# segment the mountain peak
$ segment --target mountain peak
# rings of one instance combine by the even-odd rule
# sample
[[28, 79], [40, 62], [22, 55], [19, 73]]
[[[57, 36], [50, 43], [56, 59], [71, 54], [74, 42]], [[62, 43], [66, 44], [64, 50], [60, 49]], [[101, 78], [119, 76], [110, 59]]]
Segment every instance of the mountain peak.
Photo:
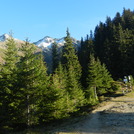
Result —
[[[45, 36], [45, 37], [36, 42], [34, 42], [34, 44], [43, 49], [50, 49], [54, 43], [54, 42], [57, 43], [57, 44], [59, 47], [64, 46], [65, 41], [64, 38], [65, 37], [59, 38], [53, 38], [49, 36]], [[79, 41], [73, 38], [72, 38], [74, 46], [76, 43], [78, 46], [79, 42]]]
[[51, 48], [51, 45], [56, 41], [54, 39], [48, 36], [45, 36], [45, 37], [36, 42], [34, 42], [34, 44], [41, 48]]
[[12, 35], [8, 34], [4, 33], [6, 34], [1, 35], [0, 38], [0, 42], [5, 42], [9, 39], [13, 38], [16, 43], [23, 43], [25, 42], [16, 38], [12, 37]]
[[52, 42], [50, 43], [54, 43], [54, 39], [52, 37], [46, 36], [43, 38], [44, 42], [48, 43]]
[[8, 34], [4, 34], [0, 36], [0, 41], [3, 42], [12, 37]]
[[49, 36], [45, 36], [44, 39], [51, 38], [53, 38]]

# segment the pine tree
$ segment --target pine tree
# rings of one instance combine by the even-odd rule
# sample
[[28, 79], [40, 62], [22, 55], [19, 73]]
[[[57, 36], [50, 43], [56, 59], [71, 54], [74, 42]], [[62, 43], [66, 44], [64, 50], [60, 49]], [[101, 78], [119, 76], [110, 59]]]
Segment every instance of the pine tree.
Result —
[[108, 92], [108, 91], [111, 87], [111, 83], [113, 82], [113, 78], [112, 80], [111, 76], [106, 68], [106, 67], [103, 63], [101, 66], [101, 63], [98, 58], [96, 61], [93, 55], [90, 55], [89, 71], [88, 77], [87, 78], [87, 82], [88, 86], [86, 92], [86, 97], [88, 101], [89, 104], [96, 104], [98, 101], [98, 95], [101, 95], [107, 92]]
[[86, 40], [81, 42], [81, 47], [79, 51], [79, 60], [82, 67], [82, 75], [81, 79], [82, 85], [86, 88], [87, 87], [86, 83], [86, 79], [88, 74], [88, 66], [89, 56], [92, 54], [94, 54], [94, 47], [92, 31], [90, 33], [90, 38], [87, 34], [87, 36]]
[[[98, 91], [98, 95], [101, 95], [105, 93], [113, 91], [112, 87], [112, 83], [114, 82], [111, 76], [111, 75], [107, 69], [105, 64], [101, 64], [103, 65], [100, 64], [101, 68], [100, 71], [101, 76], [102, 74], [101, 79], [102, 77], [101, 84], [99, 87]], [[98, 62], [100, 63], [99, 60]]]
[[75, 49], [71, 39], [69, 31], [67, 29], [67, 36], [65, 38], [65, 42], [66, 42], [64, 46], [63, 51], [62, 62], [64, 70], [66, 70], [67, 75], [66, 80], [68, 93], [70, 97], [70, 99], [72, 102], [72, 106], [74, 106], [74, 111], [76, 107], [77, 110], [77, 107], [82, 105], [84, 101], [84, 95], [82, 90], [81, 89], [80, 81], [81, 75], [81, 67], [79, 63], [77, 55], [75, 53]]
[[117, 12], [116, 15], [113, 20], [114, 25], [117, 26], [120, 24], [122, 24], [122, 18], [119, 12]]
[[18, 64], [19, 71], [18, 74], [18, 91], [17, 93], [19, 102], [18, 111], [20, 115], [18, 118], [21, 118], [21, 122], [18, 123], [23, 123], [28, 125], [28, 126], [37, 124], [39, 121], [39, 112], [40, 114], [39, 107], [39, 103], [41, 100], [45, 91], [47, 90], [48, 78], [47, 80], [46, 68], [43, 62], [43, 59], [41, 55], [35, 55], [35, 46], [34, 46], [27, 41], [26, 42], [22, 47], [22, 51], [24, 55], [20, 58], [20, 62]]
[[17, 73], [17, 69], [16, 64], [18, 61], [18, 52], [15, 41], [14, 40], [11, 35], [11, 37], [7, 40], [6, 45], [7, 48], [5, 52], [5, 57], [3, 57], [5, 63], [1, 65], [0, 72], [0, 104], [1, 109], [0, 112], [0, 119], [1, 125], [11, 125], [13, 122], [14, 115], [13, 111], [15, 110], [14, 101], [14, 95], [16, 91]]
[[126, 29], [133, 30], [134, 28], [134, 16], [133, 18], [134, 14], [131, 10], [130, 12], [130, 9], [127, 9], [127, 11], [124, 7], [122, 18], [123, 22], [123, 25], [122, 25], [124, 29]]
[[53, 72], [52, 70], [53, 73], [58, 66], [59, 62], [59, 60], [58, 47], [56, 43], [55, 42], [52, 46], [52, 68]]
[[55, 72], [55, 73], [52, 78], [52, 83], [51, 88], [54, 93], [53, 96], [53, 98], [55, 98], [54, 102], [52, 104], [53, 110], [52, 115], [55, 119], [59, 119], [69, 116], [69, 113], [72, 112], [72, 104], [71, 106], [70, 101], [71, 103], [70, 98], [66, 89], [66, 73], [63, 69], [62, 65], [60, 63], [58, 67]]
[[65, 67], [68, 71], [71, 65], [72, 66], [74, 70], [75, 76], [76, 74], [76, 79], [79, 80], [81, 76], [81, 68], [80, 64], [78, 60], [78, 58], [76, 54], [76, 52], [74, 46], [74, 45], [70, 36], [69, 30], [67, 28], [67, 36], [65, 37], [65, 41], [66, 43], [64, 44], [63, 51], [62, 61], [63, 67]]
[[90, 56], [89, 71], [88, 69], [89, 73], [88, 71], [87, 83], [88, 87], [87, 85], [86, 94], [85, 93], [86, 97], [86, 98], [88, 102], [86, 102], [93, 105], [97, 103], [98, 99], [97, 93], [97, 89], [95, 89], [99, 86], [100, 80], [101, 82], [100, 77], [98, 71], [98, 66], [93, 55], [90, 55]]
[[[118, 26], [114, 27], [114, 32], [112, 44], [113, 44], [111, 50], [112, 50], [112, 54], [110, 58], [111, 62], [112, 60], [111, 68], [110, 66], [112, 74], [118, 78], [120, 77], [124, 77], [124, 75], [127, 75], [132, 74], [133, 70], [132, 72], [132, 64], [130, 64], [134, 61], [132, 60], [133, 54], [133, 36], [132, 31], [127, 29], [123, 30], [123, 28], [120, 23]], [[132, 61], [130, 62], [129, 63], [128, 65], [128, 60], [129, 61]], [[116, 69], [115, 67], [116, 65]]]
[[57, 69], [56, 69], [54, 74], [52, 75], [51, 76], [49, 80], [49, 85], [46, 91], [44, 91], [42, 99], [41, 99], [39, 104], [40, 118], [40, 123], [46, 122], [56, 119], [60, 119], [67, 116], [66, 105], [66, 95], [65, 80], [62, 66], [61, 65], [60, 63]]
[[95, 55], [100, 58], [101, 61], [103, 58], [103, 43], [105, 40], [105, 24], [101, 22], [100, 22], [99, 26], [96, 26], [94, 36], [95, 50]]
[[115, 17], [114, 17], [112, 21], [109, 17], [107, 18], [105, 23], [101, 23], [96, 27], [94, 37], [96, 58], [98, 56], [102, 63], [105, 63], [111, 74], [114, 79], [123, 78], [125, 74], [126, 75], [133, 74], [133, 72], [132, 68], [134, 67], [133, 60], [132, 60], [134, 56], [133, 53], [133, 43], [134, 15], [133, 11], [128, 10], [124, 9], [122, 15], [119, 14], [121, 13], [117, 13]]

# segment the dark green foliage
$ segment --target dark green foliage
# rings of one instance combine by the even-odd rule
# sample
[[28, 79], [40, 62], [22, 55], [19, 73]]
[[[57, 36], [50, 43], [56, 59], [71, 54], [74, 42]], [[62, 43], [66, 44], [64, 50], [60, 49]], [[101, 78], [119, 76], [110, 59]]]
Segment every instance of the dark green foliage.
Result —
[[130, 9], [126, 10], [124, 7], [122, 18], [122, 25], [124, 29], [126, 29], [133, 30], [134, 28], [134, 12], [130, 11]]
[[59, 56], [58, 47], [56, 43], [55, 42], [52, 46], [52, 71], [54, 72], [57, 67], [58, 67], [59, 63]]
[[63, 48], [63, 52], [62, 61], [63, 67], [65, 67], [68, 71], [72, 65], [72, 67], [73, 67], [75, 75], [76, 75], [76, 79], [79, 80], [81, 76], [81, 67], [79, 63], [78, 58], [75, 51], [74, 44], [72, 43], [72, 39], [71, 39], [69, 31], [67, 31], [67, 36], [65, 38], [65, 42], [66, 42]]
[[34, 125], [38, 123], [39, 118], [38, 111], [39, 113], [38, 107], [40, 100], [43, 95], [43, 91], [44, 93], [46, 89], [47, 91], [47, 85], [48, 83], [46, 73], [46, 68], [43, 62], [43, 60], [42, 55], [35, 55], [35, 47], [31, 44], [26, 41], [22, 48], [22, 51], [24, 55], [20, 58], [20, 62], [18, 64], [19, 71], [18, 72], [18, 89], [17, 94], [20, 98], [18, 99], [20, 99], [19, 109], [21, 111], [20, 116], [23, 120], [20, 121], [23, 123], [28, 125]]
[[58, 67], [55, 72], [55, 73], [52, 78], [52, 86], [51, 86], [54, 92], [55, 92], [54, 95], [55, 101], [53, 103], [53, 112], [52, 114], [55, 119], [61, 119], [70, 115], [68, 114], [71, 112], [73, 112], [73, 110], [70, 99], [69, 94], [66, 88], [67, 88], [66, 79], [66, 73], [63, 68], [61, 64], [60, 63]]
[[111, 93], [115, 93], [117, 91], [122, 89], [120, 82], [119, 84], [117, 80], [117, 82], [115, 81], [113, 81], [111, 84], [111, 88], [106, 92], [110, 94]]
[[69, 116], [69, 112], [73, 112], [69, 109], [70, 102], [68, 94], [66, 88], [66, 78], [63, 68], [61, 64], [60, 63], [57, 69], [56, 69], [54, 74], [51, 77], [50, 81], [51, 81], [47, 91], [45, 92], [41, 102], [40, 103], [40, 110], [45, 112], [43, 112], [42, 111], [41, 116], [40, 120], [41, 122], [54, 120], [55, 119], [61, 119], [65, 117]]
[[69, 109], [70, 107], [70, 102], [69, 98], [70, 99], [67, 91], [66, 88], [67, 84], [66, 86], [66, 74], [61, 64], [60, 63], [58, 67], [55, 72], [55, 73], [52, 78], [52, 87], [55, 92], [55, 95], [54, 93], [56, 100], [53, 105], [54, 109], [53, 114], [54, 118], [58, 119], [62, 119], [61, 118], [69, 116], [68, 114], [71, 112], [73, 112]]
[[81, 45], [80, 46], [78, 55], [80, 63], [82, 67], [82, 75], [81, 79], [82, 85], [86, 88], [87, 87], [86, 83], [86, 79], [88, 74], [88, 68], [89, 56], [94, 53], [93, 38], [92, 32], [91, 30], [90, 37], [87, 35], [86, 39], [84, 42], [82, 38], [81, 43]]
[[111, 87], [111, 85], [113, 81], [113, 78], [112, 80], [111, 76], [106, 68], [106, 66], [105, 65], [100, 63], [99, 59], [95, 60], [94, 56], [92, 55], [90, 55], [90, 62], [88, 67], [89, 67], [87, 80], [87, 84], [88, 86], [86, 90], [86, 96], [87, 100], [91, 100], [87, 103], [89, 103], [93, 102], [93, 105], [96, 101], [96, 104], [98, 99], [97, 96], [100, 95], [101, 95], [107, 92], [108, 92], [108, 91]]
[[[35, 54], [36, 47], [27, 41], [23, 44], [21, 49], [22, 55], [18, 57], [18, 51], [16, 47], [15, 41], [11, 38], [6, 42], [7, 50], [4, 57], [5, 63], [0, 65], [0, 127], [5, 126], [11, 127], [18, 126], [28, 126], [42, 124], [45, 122], [47, 122], [68, 117], [73, 113], [78, 111], [83, 105], [96, 105], [99, 101], [98, 97], [108, 93], [108, 94], [112, 93], [116, 91], [120, 88], [119, 83], [114, 81], [113, 78], [116, 79], [123, 78], [125, 74], [126, 76], [130, 75], [134, 76], [134, 12], [124, 9], [123, 14], [117, 13], [113, 19], [107, 16], [105, 23], [100, 22], [100, 23], [95, 29], [94, 36], [91, 31], [89, 37], [88, 34], [85, 40], [82, 38], [80, 47], [76, 50], [73, 43], [68, 28], [67, 31], [67, 35], [65, 38], [65, 42], [62, 53], [58, 51], [56, 42], [52, 47], [52, 57], [53, 65], [50, 66], [53, 68], [49, 77], [47, 74], [47, 70], [46, 66], [43, 61], [44, 59], [42, 54]], [[48, 54], [48, 59], [50, 58]]]
[[134, 68], [134, 60], [133, 62], [134, 54], [134, 13], [128, 9], [129, 10], [124, 9], [122, 16], [118, 12], [112, 21], [110, 18], [107, 18], [106, 23], [100, 23], [99, 26], [96, 27], [94, 38], [95, 52], [96, 55], [101, 61], [102, 62], [106, 64], [114, 79], [123, 78], [124, 75], [128, 75], [130, 74], [134, 75], [133, 66]]
[[66, 43], [65, 44], [63, 48], [62, 64], [64, 69], [66, 73], [66, 89], [70, 97], [70, 101], [72, 101], [72, 109], [74, 106], [74, 110], [78, 107], [83, 105], [84, 99], [84, 94], [82, 90], [81, 89], [80, 79], [81, 77], [81, 68], [80, 64], [78, 60], [78, 58], [75, 52], [74, 44], [72, 43], [72, 39], [71, 39], [69, 31], [67, 29], [67, 36], [65, 38]]
[[88, 86], [85, 93], [86, 100], [86, 104], [90, 105], [94, 105], [98, 104], [99, 100], [98, 102], [98, 97], [96, 91], [96, 87], [90, 86]]
[[17, 69], [16, 64], [18, 61], [17, 51], [16, 44], [13, 39], [12, 36], [6, 43], [7, 50], [5, 52], [5, 57], [3, 57], [5, 61], [5, 62], [2, 66], [1, 64], [0, 73], [0, 110], [0, 119], [1, 125], [11, 125], [13, 123], [14, 117], [15, 108], [14, 101], [14, 95], [16, 91], [17, 73]]

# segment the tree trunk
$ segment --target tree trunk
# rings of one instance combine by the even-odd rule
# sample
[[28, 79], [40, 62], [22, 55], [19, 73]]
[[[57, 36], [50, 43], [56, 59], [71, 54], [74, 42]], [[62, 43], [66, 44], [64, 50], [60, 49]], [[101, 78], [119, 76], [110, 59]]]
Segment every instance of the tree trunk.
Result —
[[94, 94], [96, 101], [98, 99], [96, 89], [96, 85], [94, 88]]
[[30, 117], [29, 119], [30, 112], [29, 99], [29, 95], [27, 95], [27, 126], [30, 126]]

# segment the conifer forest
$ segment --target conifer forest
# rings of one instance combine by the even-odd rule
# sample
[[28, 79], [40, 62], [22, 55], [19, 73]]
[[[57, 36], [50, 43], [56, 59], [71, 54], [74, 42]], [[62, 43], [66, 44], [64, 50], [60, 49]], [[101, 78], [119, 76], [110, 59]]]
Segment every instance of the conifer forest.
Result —
[[111, 94], [119, 90], [120, 86], [117, 81], [121, 80], [126, 76], [134, 77], [134, 12], [129, 9], [124, 9], [121, 15], [118, 11], [114, 18], [107, 17], [105, 22], [100, 22], [95, 28], [94, 32], [90, 31], [86, 38], [81, 38], [80, 46], [76, 48], [73, 43], [69, 29], [66, 32], [65, 43], [61, 51], [59, 51], [56, 42], [52, 48], [52, 69], [49, 73], [47, 65], [44, 61], [45, 58], [43, 52], [37, 53], [35, 45], [26, 40], [18, 50], [17, 44], [12, 37], [6, 43], [7, 49], [3, 58], [5, 62], [0, 65], [0, 128], [7, 127], [15, 129], [17, 128], [34, 126], [39, 125], [43, 125], [49, 122], [69, 118], [71, 115], [72, 117], [81, 112], [84, 107], [91, 107], [99, 103], [99, 97], [105, 94]]

